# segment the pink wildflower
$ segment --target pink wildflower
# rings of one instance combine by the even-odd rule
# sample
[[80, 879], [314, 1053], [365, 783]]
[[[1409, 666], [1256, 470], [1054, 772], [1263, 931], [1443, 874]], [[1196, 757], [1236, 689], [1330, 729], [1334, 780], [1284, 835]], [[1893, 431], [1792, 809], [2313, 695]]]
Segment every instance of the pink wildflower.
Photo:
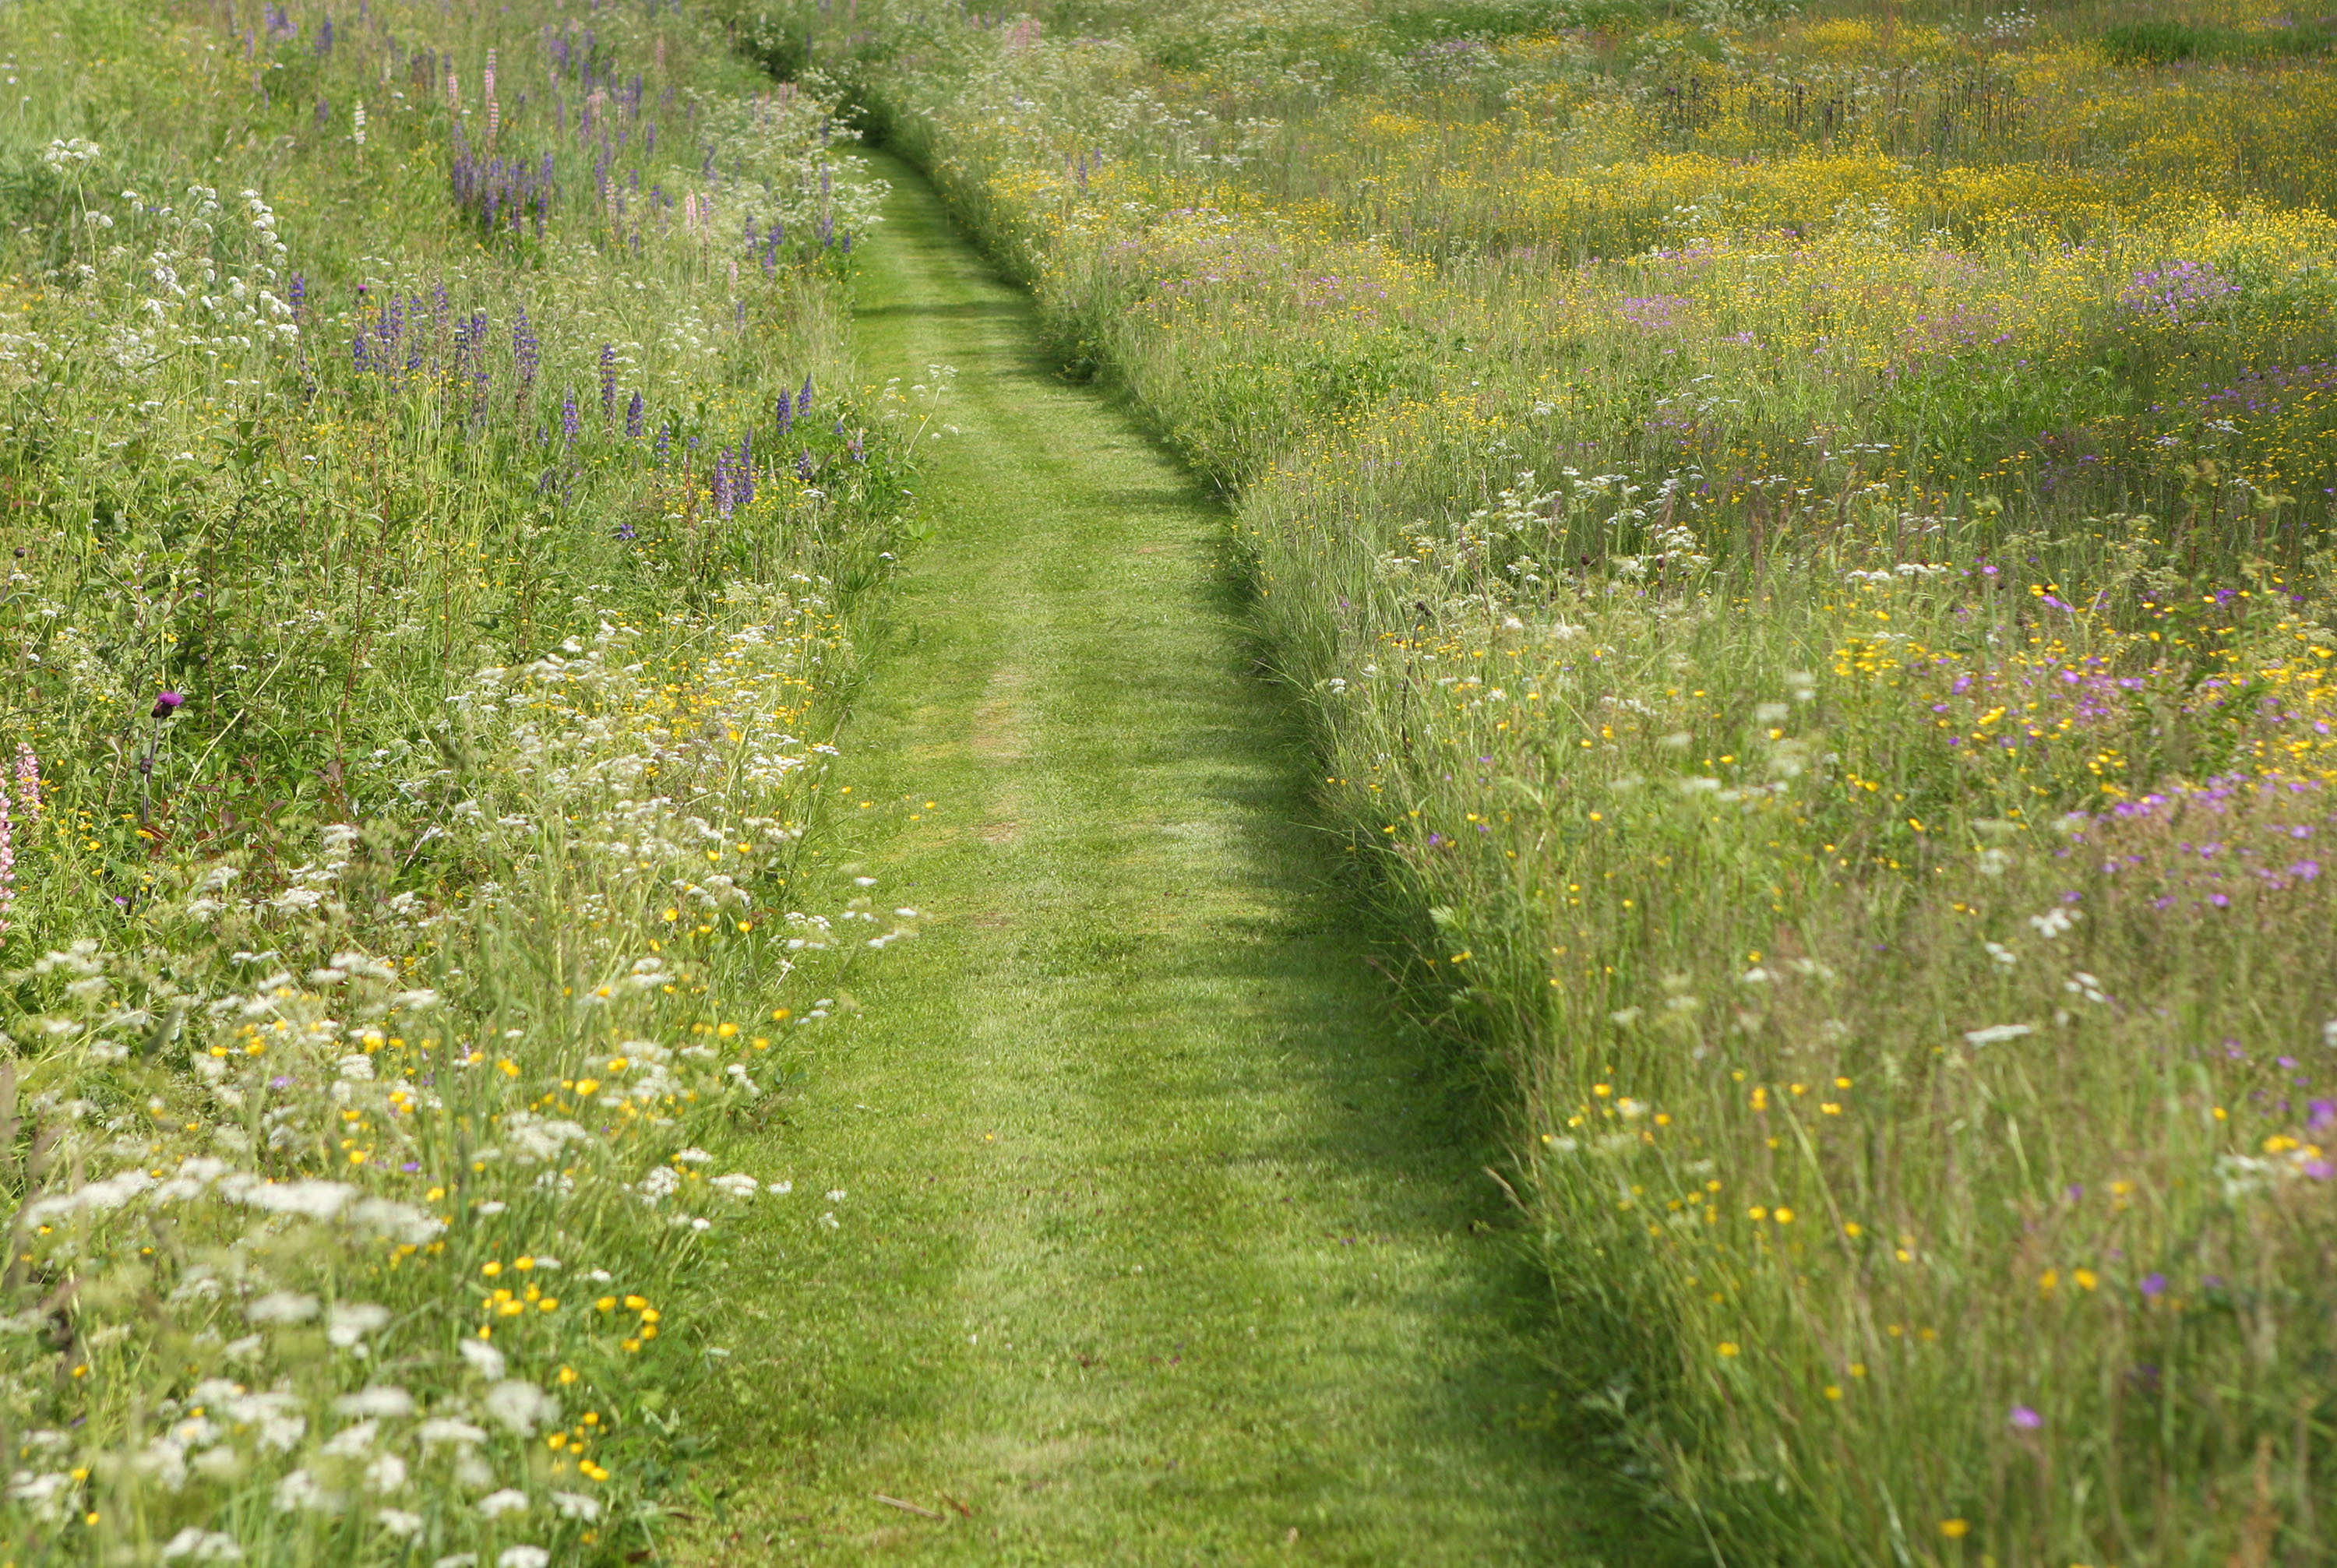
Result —
[[20, 741], [16, 747], [15, 771], [18, 798], [29, 818], [38, 818], [42, 808], [42, 786], [38, 756], [28, 742]]
[[5, 913], [15, 898], [14, 869], [15, 858], [12, 838], [12, 825], [7, 797], [5, 792], [0, 792], [0, 932], [7, 931], [10, 925]]

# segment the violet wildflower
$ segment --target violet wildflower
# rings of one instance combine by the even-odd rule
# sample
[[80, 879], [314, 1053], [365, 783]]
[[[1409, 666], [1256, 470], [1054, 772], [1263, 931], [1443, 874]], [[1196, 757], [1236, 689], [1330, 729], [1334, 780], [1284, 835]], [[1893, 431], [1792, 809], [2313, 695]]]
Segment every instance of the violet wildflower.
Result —
[[605, 423], [613, 419], [616, 396], [616, 360], [612, 345], [604, 343], [600, 358], [601, 401]]
[[816, 475], [815, 461], [808, 448], [805, 448], [800, 454], [796, 466], [797, 472], [801, 481], [808, 485]]
[[812, 407], [814, 384], [812, 376], [807, 373], [806, 380], [795, 400], [795, 414], [798, 418], [808, 412]]
[[2211, 262], [2176, 261], [2157, 270], [2137, 272], [2118, 298], [2119, 305], [2137, 315], [2175, 325], [2199, 313], [2216, 301], [2240, 292], [2240, 284], [2222, 274]]
[[572, 390], [563, 390], [562, 405], [562, 426], [564, 444], [572, 446], [577, 436], [580, 426], [578, 407]]
[[2016, 1405], [2011, 1408], [2009, 1417], [2009, 1425], [2021, 1431], [2035, 1431], [2040, 1429], [2044, 1424], [2042, 1416], [2031, 1407], [2022, 1405]]
[[2166, 1280], [2162, 1273], [2154, 1271], [2146, 1276], [2139, 1283], [2140, 1293], [2146, 1298], [2156, 1298], [2164, 1293], [2166, 1288]]
[[637, 390], [631, 397], [627, 412], [625, 425], [625, 434], [629, 438], [639, 439], [643, 432], [644, 404], [642, 395]]

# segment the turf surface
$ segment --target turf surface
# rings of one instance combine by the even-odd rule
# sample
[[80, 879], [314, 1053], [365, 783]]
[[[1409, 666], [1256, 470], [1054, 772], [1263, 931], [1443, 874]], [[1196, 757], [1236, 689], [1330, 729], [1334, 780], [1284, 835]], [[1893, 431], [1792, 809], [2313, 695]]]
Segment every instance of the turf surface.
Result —
[[1253, 671], [1216, 504], [1103, 395], [1057, 375], [1027, 302], [967, 247], [914, 172], [882, 159], [895, 191], [861, 279], [860, 356], [873, 377], [954, 366], [947, 437], [921, 477], [934, 535], [907, 565], [888, 640], [852, 721], [832, 819], [885, 902], [931, 911], [924, 935], [864, 969], [859, 1018], [833, 1033], [749, 1166], [791, 1174], [798, 1189], [734, 1259], [721, 1457], [684, 1557], [723, 1562], [899, 1558], [1003, 1563], [1589, 1563], [1638, 1557], [1567, 1450], [1534, 1295], [1466, 1069], [1396, 1019], [1338, 883], [1337, 847], [1307, 827], [1306, 753], [1288, 697]]

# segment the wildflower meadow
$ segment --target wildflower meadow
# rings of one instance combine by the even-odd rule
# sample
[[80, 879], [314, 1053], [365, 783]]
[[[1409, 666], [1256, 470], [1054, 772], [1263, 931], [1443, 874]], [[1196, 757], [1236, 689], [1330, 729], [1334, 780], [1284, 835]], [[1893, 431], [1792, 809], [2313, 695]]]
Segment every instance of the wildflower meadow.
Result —
[[2330, 23], [2269, 5], [1423, 4], [968, 5], [827, 0], [740, 14], [762, 58], [840, 83], [875, 135], [931, 172], [959, 216], [1035, 292], [1068, 373], [1123, 383], [1169, 441], [1234, 497], [1241, 567], [1271, 661], [1313, 712], [1323, 801], [1409, 941], [1413, 1004], [1497, 1063], [1513, 1115], [1511, 1181], [1550, 1279], [1560, 1375], [1609, 1464], [1716, 1562], [2300, 1564], [2327, 1559], [2336, 1485], [2337, 971], [2331, 965], [2337, 706], [2330, 530], [2337, 491], [2337, 224]]
[[2304, 1568], [2337, 1545], [2337, 22], [2262, 0], [9, 0], [0, 6], [0, 1563], [354, 1563], [478, 1568], [655, 1561], [1489, 1562]]
[[838, 1002], [848, 960], [906, 934], [911, 915], [817, 867], [816, 806], [864, 619], [892, 570], [916, 413], [898, 393], [855, 387], [842, 334], [847, 255], [876, 220], [830, 102], [752, 68], [704, 19], [672, 6], [33, 3], [1, 9], [0, 541], [9, 552], [0, 601], [0, 1152], [12, 1229], [0, 1291], [0, 1555], [15, 1562], [536, 1564], [634, 1555], [691, 1439], [678, 1396], [727, 1351], [703, 1264], [750, 1208], [788, 1204], [787, 1173], [730, 1163], [725, 1130], [755, 1121]]

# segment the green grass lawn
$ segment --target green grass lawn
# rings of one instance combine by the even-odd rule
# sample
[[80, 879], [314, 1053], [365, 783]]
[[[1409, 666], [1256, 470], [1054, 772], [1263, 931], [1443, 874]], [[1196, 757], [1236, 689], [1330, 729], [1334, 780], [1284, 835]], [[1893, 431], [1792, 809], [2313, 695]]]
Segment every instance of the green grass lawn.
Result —
[[1514, 1236], [1474, 1085], [1427, 1040], [1396, 1022], [1337, 878], [1334, 842], [1309, 829], [1304, 742], [1286, 694], [1252, 671], [1240, 603], [1217, 558], [1224, 517], [1103, 396], [1060, 379], [1040, 348], [1030, 308], [956, 237], [919, 177], [887, 162], [895, 193], [860, 278], [859, 348], [871, 376], [957, 370], [922, 485], [932, 535], [902, 579], [894, 635], [860, 699], [830, 826], [885, 902], [920, 909], [925, 935], [865, 970], [860, 1018], [813, 1061], [792, 1112], [751, 1155], [814, 1200], [735, 1257], [728, 1384], [709, 1388], [725, 1437], [692, 1554], [703, 1560], [859, 1559], [874, 1546], [973, 1561], [1472, 1563], [1628, 1561], [1619, 1521], [1567, 1446], [1535, 1329], [1542, 1286]]

